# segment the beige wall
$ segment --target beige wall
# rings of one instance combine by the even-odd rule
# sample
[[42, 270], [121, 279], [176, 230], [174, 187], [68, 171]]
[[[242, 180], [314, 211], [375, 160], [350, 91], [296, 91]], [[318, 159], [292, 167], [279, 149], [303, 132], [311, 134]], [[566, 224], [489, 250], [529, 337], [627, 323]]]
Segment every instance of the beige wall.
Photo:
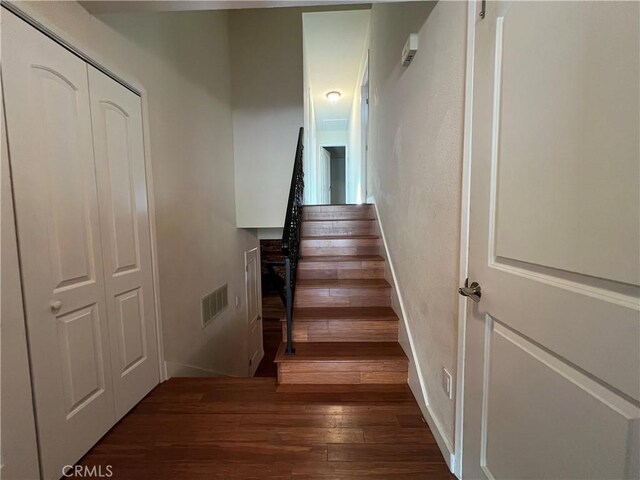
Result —
[[298, 8], [237, 10], [230, 12], [233, 101], [233, 118], [235, 154], [237, 217], [238, 226], [251, 227], [283, 227], [298, 133], [304, 122], [303, 89], [302, 10]]
[[[449, 400], [442, 387], [442, 367], [456, 372], [459, 241], [463, 128], [466, 21], [466, 2], [374, 4], [372, 11], [370, 74], [370, 153], [368, 165], [368, 190], [375, 198], [397, 279], [397, 287], [404, 302], [408, 331], [400, 334], [405, 348], [409, 354], [407, 333], [413, 338], [420, 370], [425, 382], [429, 411], [450, 447], [454, 439], [454, 400]], [[419, 49], [412, 63], [406, 70], [400, 66], [400, 54], [408, 33], [419, 32]], [[413, 390], [420, 393], [416, 378], [411, 378]]]
[[[258, 245], [255, 233], [235, 228], [234, 177], [228, 24], [227, 12], [159, 13], [106, 16], [100, 19], [91, 16], [76, 2], [37, 2], [24, 8], [76, 39], [75, 43], [117, 73], [136, 79], [147, 90], [150, 134], [151, 156], [153, 167], [161, 302], [166, 360], [172, 363], [232, 375], [246, 375], [248, 371], [247, 324], [245, 305], [243, 252]], [[205, 329], [201, 328], [200, 298], [223, 283], [228, 283], [230, 307]], [[241, 298], [240, 309], [234, 307], [235, 294]]]

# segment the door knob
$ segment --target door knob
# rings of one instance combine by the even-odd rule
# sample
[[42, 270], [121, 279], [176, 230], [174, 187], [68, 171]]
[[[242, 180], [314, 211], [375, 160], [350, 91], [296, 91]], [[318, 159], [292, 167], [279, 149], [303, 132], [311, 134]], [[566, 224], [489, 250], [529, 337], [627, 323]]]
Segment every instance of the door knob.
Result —
[[459, 294], [463, 296], [467, 297], [476, 302], [479, 302], [481, 298], [481, 286], [477, 282], [473, 282], [469, 285], [468, 277], [465, 281], [464, 287], [459, 288]]
[[53, 300], [50, 303], [50, 307], [53, 312], [60, 310], [62, 306], [62, 302], [59, 300]]

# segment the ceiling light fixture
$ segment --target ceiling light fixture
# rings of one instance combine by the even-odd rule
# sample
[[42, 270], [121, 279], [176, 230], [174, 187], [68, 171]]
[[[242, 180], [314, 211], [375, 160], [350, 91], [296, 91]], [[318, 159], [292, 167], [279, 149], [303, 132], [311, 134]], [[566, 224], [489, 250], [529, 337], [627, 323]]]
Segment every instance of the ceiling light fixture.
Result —
[[326, 96], [330, 103], [334, 104], [337, 103], [341, 96], [340, 92], [336, 91], [331, 91], [326, 94]]

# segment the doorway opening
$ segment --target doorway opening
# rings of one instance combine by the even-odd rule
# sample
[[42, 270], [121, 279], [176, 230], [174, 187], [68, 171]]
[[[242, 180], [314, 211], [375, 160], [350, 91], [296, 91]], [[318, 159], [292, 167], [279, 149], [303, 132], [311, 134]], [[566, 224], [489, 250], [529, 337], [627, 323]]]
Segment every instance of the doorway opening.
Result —
[[347, 203], [346, 198], [346, 146], [323, 146], [323, 148], [329, 156], [327, 164], [329, 171], [327, 175], [328, 183], [328, 204], [337, 205], [343, 205]]
[[368, 126], [368, 64], [370, 17], [370, 10], [366, 9], [303, 13], [303, 51], [305, 130], [305, 203], [309, 205], [318, 204], [359, 204], [366, 201], [366, 130]]

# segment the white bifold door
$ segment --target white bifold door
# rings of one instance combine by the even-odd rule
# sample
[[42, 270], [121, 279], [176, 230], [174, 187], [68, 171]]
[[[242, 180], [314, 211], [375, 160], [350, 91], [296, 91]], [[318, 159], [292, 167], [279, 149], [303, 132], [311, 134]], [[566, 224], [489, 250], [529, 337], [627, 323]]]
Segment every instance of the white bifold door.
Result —
[[65, 465], [73, 464], [120, 418], [159, 382], [159, 374], [140, 98], [12, 14], [2, 10], [2, 73], [4, 82], [10, 161], [15, 200], [16, 220], [42, 470], [45, 478], [59, 478]]
[[464, 479], [637, 479], [640, 475], [640, 10], [639, 2], [486, 2], [486, 16], [476, 16], [471, 174], [469, 281], [481, 284], [480, 302], [467, 300], [462, 471]]

